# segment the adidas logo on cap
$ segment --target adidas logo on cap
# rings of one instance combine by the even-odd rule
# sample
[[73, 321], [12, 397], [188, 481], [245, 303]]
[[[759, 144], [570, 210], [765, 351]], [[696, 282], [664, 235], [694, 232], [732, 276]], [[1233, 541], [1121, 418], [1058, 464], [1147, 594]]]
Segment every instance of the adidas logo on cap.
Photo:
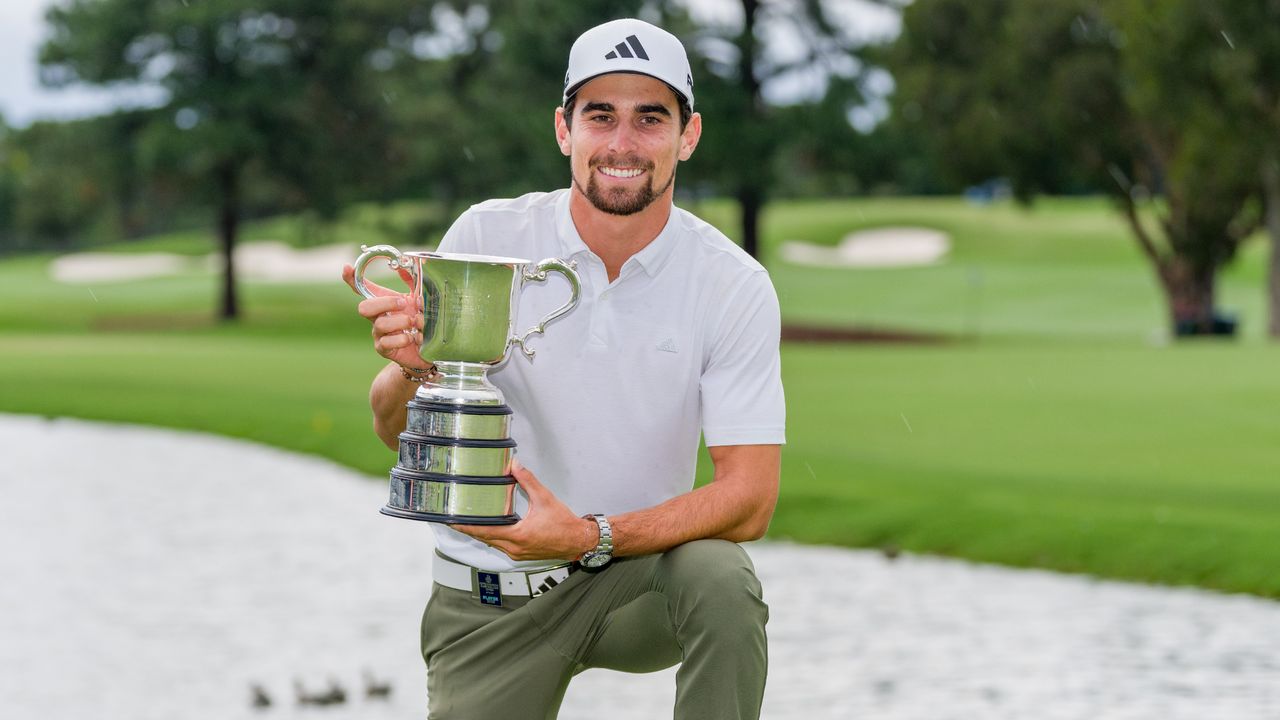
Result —
[[649, 60], [649, 57], [638, 39], [635, 35], [631, 35], [626, 38], [624, 42], [616, 45], [615, 50], [611, 51], [605, 55], [605, 59], [616, 59], [620, 57], [627, 58], [637, 57], [643, 60]]
[[691, 67], [684, 47], [674, 35], [649, 23], [637, 19], [627, 18], [604, 23], [585, 32], [575, 42], [570, 51], [563, 98], [566, 102], [580, 87], [595, 77], [611, 73], [626, 72], [646, 75], [662, 81], [672, 88], [692, 108], [694, 100]]

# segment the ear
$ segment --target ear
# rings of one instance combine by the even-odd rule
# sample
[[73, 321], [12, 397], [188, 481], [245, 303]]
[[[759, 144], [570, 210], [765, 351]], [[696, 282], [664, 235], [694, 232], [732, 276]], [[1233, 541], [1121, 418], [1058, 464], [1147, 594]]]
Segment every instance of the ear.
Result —
[[564, 119], [564, 107], [556, 107], [554, 123], [557, 143], [563, 155], [570, 156], [571, 152], [571, 144], [570, 129]]
[[688, 160], [692, 155], [700, 139], [701, 131], [701, 117], [699, 113], [694, 113], [691, 117], [682, 134], [679, 153], [678, 157], [681, 161]]

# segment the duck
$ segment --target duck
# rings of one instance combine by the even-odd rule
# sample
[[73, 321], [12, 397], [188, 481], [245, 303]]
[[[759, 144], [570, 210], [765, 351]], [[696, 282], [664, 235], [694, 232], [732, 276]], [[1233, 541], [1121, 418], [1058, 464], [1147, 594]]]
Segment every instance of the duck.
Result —
[[329, 689], [325, 696], [328, 701], [326, 704], [341, 704], [346, 702], [346, 692], [342, 686], [335, 680], [330, 678]]
[[270, 707], [272, 702], [270, 697], [261, 685], [255, 683], [251, 685], [251, 706], [255, 708], [263, 708]]
[[345, 691], [336, 681], [331, 679], [329, 689], [324, 692], [311, 692], [306, 690], [301, 681], [295, 679], [294, 686], [298, 704], [306, 705], [324, 706], [343, 703], [347, 700]]
[[377, 681], [370, 671], [364, 670], [365, 690], [365, 695], [366, 699], [386, 699], [391, 695], [392, 687], [390, 681], [383, 682]]

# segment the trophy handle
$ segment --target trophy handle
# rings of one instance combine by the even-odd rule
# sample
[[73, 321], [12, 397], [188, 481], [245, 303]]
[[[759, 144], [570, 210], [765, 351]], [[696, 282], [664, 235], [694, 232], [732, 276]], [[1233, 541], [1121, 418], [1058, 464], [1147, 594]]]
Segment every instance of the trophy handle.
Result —
[[377, 257], [387, 258], [389, 267], [394, 270], [405, 269], [414, 277], [415, 283], [417, 278], [417, 269], [415, 263], [405, 261], [401, 252], [392, 245], [377, 245], [370, 247], [361, 244], [361, 254], [354, 263], [354, 284], [357, 291], [366, 298], [374, 298], [375, 296], [366, 286], [364, 276], [368, 263]]
[[576, 261], [565, 262], [555, 258], [550, 258], [539, 261], [532, 270], [527, 269], [523, 271], [523, 281], [546, 281], [548, 271], [558, 272], [564, 275], [571, 285], [571, 296], [566, 303], [547, 315], [536, 325], [521, 335], [512, 338], [511, 343], [519, 345], [526, 358], [533, 359], [535, 351], [529, 348], [527, 343], [531, 335], [544, 333], [547, 324], [568, 312], [578, 303], [580, 292], [580, 279], [576, 271]]

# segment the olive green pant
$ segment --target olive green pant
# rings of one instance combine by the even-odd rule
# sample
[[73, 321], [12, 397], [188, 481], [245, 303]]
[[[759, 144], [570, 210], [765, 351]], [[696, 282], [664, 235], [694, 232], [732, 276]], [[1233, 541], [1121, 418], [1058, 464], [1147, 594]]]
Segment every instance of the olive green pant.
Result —
[[537, 599], [503, 597], [503, 608], [484, 605], [470, 592], [435, 585], [422, 621], [422, 650], [428, 671], [429, 717], [434, 720], [534, 720], [555, 718], [571, 677], [587, 668], [605, 668], [629, 672], [651, 672], [678, 664], [674, 717], [678, 720], [759, 718], [767, 667], [766, 625], [768, 613], [751, 561], [739, 545], [721, 540], [698, 540], [657, 555], [617, 559], [597, 572], [581, 570]]

